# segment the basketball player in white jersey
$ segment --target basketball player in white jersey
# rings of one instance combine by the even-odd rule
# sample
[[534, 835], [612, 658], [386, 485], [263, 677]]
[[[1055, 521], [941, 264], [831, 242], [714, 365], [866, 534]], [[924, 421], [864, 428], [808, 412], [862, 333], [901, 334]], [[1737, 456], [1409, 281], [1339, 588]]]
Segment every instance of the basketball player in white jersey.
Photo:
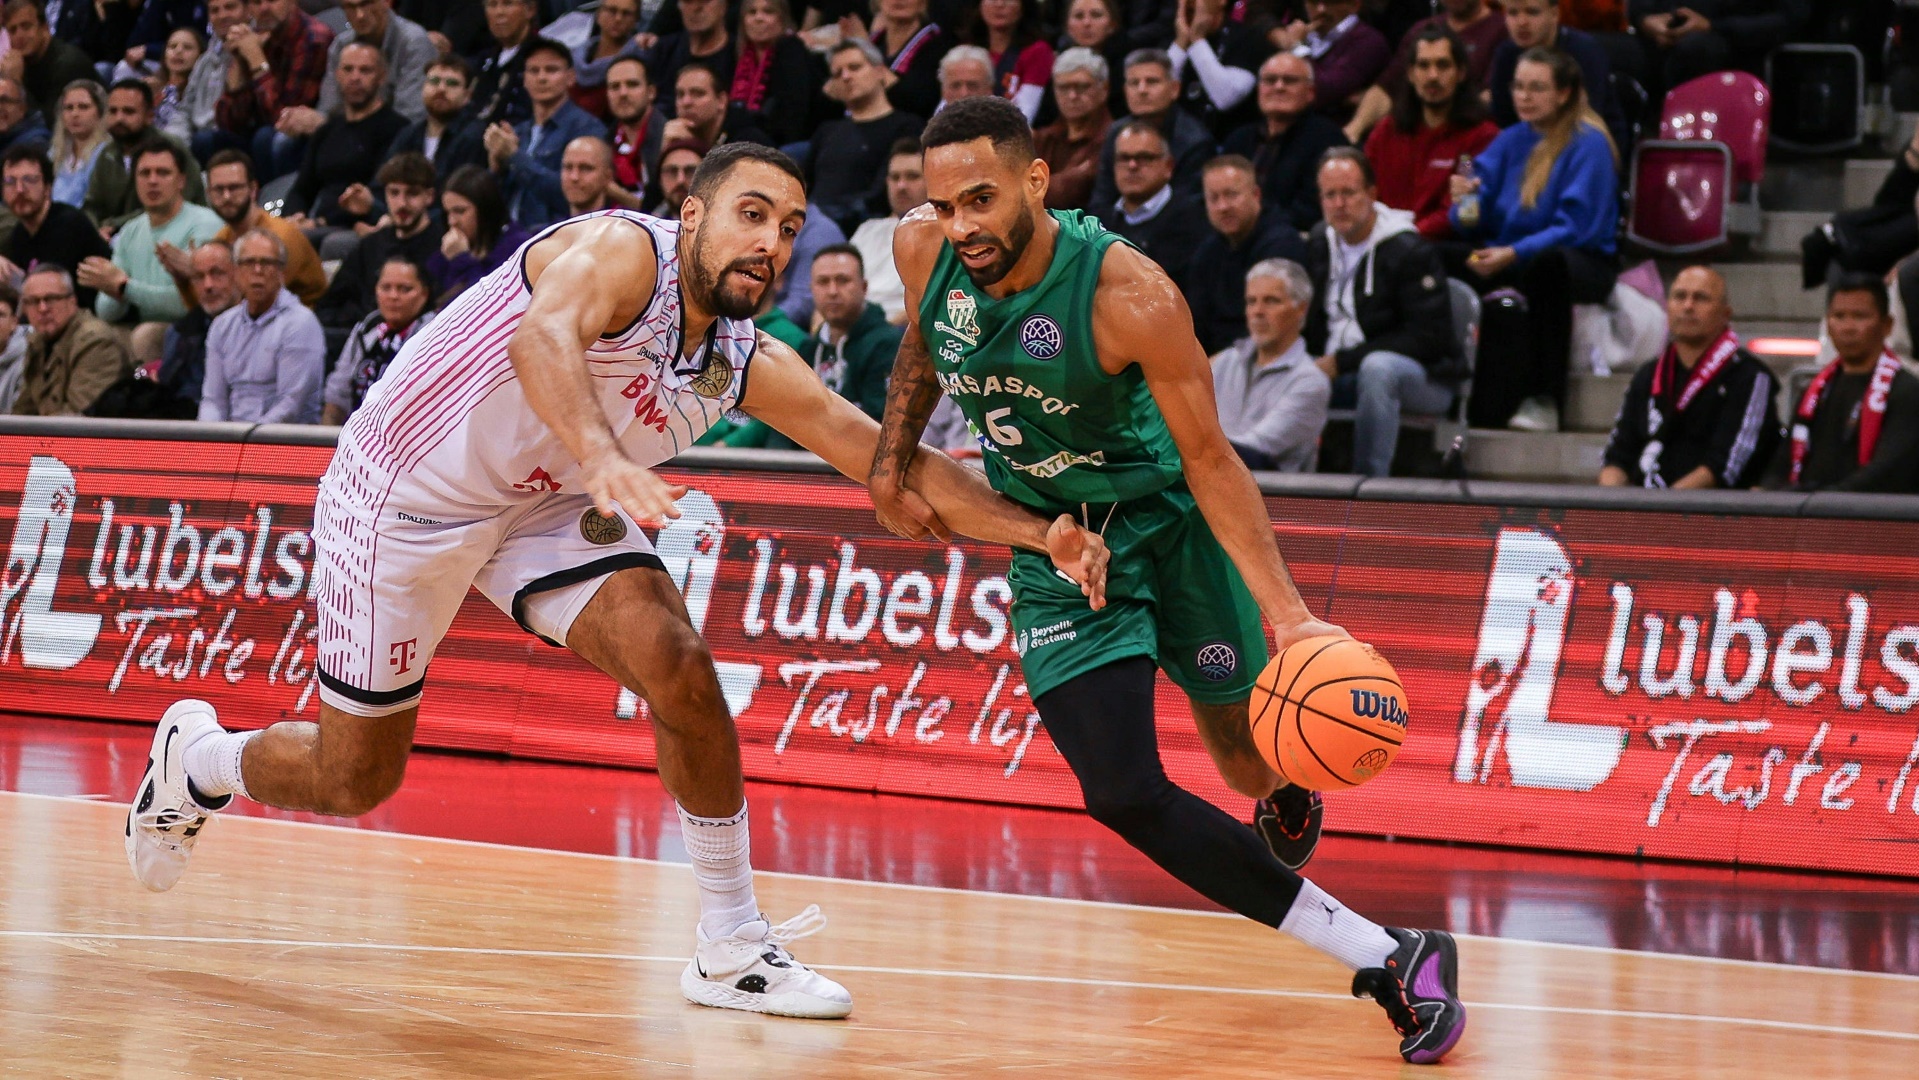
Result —
[[[706, 157], [676, 223], [615, 209], [552, 226], [462, 296], [407, 345], [346, 427], [319, 490], [315, 518], [320, 698], [319, 722], [280, 722], [258, 732], [225, 732], [206, 701], [182, 700], [166, 711], [126, 826], [126, 850], [137, 879], [155, 891], [175, 884], [208, 817], [240, 794], [271, 806], [345, 816], [368, 813], [400, 786], [428, 665], [471, 584], [543, 640], [565, 646], [648, 701], [662, 782], [677, 802], [701, 900], [695, 955], [680, 978], [684, 995], [702, 1005], [829, 1019], [851, 1011], [846, 989], [795, 961], [783, 946], [823, 925], [816, 906], [777, 926], [761, 915], [754, 895], [738, 740], [709, 652], [689, 621], [680, 593], [638, 525], [679, 516], [673, 504], [685, 491], [651, 472], [736, 406], [792, 437], [849, 476], [865, 477], [877, 443], [878, 425], [826, 388], [790, 348], [757, 333], [749, 318], [788, 261], [807, 206], [800, 171], [780, 152], [750, 144], [728, 144]], [[1044, 551], [1099, 604], [1106, 550], [1068, 516], [1049, 523], [997, 495], [972, 471], [930, 452], [916, 464], [920, 513], [984, 540]]]

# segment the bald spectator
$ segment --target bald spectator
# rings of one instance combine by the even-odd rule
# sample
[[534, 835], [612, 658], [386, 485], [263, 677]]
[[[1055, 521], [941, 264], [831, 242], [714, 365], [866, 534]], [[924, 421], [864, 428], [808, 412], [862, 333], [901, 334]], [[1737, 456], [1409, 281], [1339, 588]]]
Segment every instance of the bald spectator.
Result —
[[1105, 59], [1091, 49], [1079, 47], [1063, 50], [1055, 60], [1051, 85], [1060, 119], [1035, 131], [1036, 151], [1050, 168], [1050, 179], [1045, 202], [1049, 209], [1085, 209], [1098, 175], [1100, 152], [1113, 121], [1108, 105], [1110, 73]]
[[568, 216], [573, 217], [609, 208], [608, 189], [613, 183], [612, 150], [605, 140], [594, 136], [582, 136], [568, 143], [562, 155], [560, 171], [560, 184], [568, 206]]
[[27, 107], [40, 113], [43, 117], [51, 115], [58, 107], [61, 94], [70, 82], [97, 77], [91, 62], [79, 46], [54, 36], [47, 22], [43, 7], [37, 0], [8, 0], [0, 12], [11, 48], [0, 60], [0, 74], [20, 82], [25, 92]]
[[1304, 6], [1309, 22], [1296, 21], [1272, 32], [1272, 44], [1310, 62], [1315, 74], [1315, 109], [1342, 120], [1350, 117], [1360, 97], [1381, 73], [1391, 57], [1391, 46], [1381, 33], [1359, 18], [1360, 0], [1305, 0]]
[[191, 254], [190, 274], [197, 301], [194, 309], [170, 327], [166, 334], [161, 362], [156, 381], [179, 404], [178, 419], [196, 418], [205, 375], [207, 341], [213, 320], [239, 302], [240, 296], [232, 247], [229, 243], [216, 240], [202, 245]]
[[1598, 480], [1602, 486], [1641, 486], [1649, 488], [1748, 488], [1757, 483], [1778, 446], [1780, 434], [1773, 398], [1778, 386], [1768, 368], [1740, 345], [1730, 326], [1733, 313], [1722, 274], [1706, 266], [1692, 266], [1678, 273], [1669, 290], [1667, 307], [1670, 341], [1661, 355], [1635, 373], [1618, 414]]
[[[1203, 123], [1186, 110], [1176, 107], [1181, 87], [1174, 75], [1172, 60], [1163, 49], [1137, 49], [1125, 58], [1125, 94], [1131, 120], [1149, 124], [1159, 132], [1172, 158], [1172, 187], [1181, 194], [1198, 196], [1203, 165], [1216, 154], [1214, 137]], [[1110, 130], [1101, 151], [1099, 170], [1087, 208], [1102, 216], [1120, 197], [1115, 170], [1115, 146], [1121, 124]]]
[[22, 289], [22, 308], [33, 330], [18, 391], [11, 408], [14, 415], [45, 416], [74, 416], [82, 414], [104, 391], [132, 372], [133, 366], [124, 343], [102, 320], [78, 307], [75, 282], [64, 268], [44, 263], [27, 274]]
[[234, 247], [241, 301], [213, 320], [208, 336], [205, 377], [199, 413], [199, 420], [313, 424], [320, 420], [322, 382], [325, 365], [325, 339], [318, 319], [283, 287], [287, 253], [277, 237], [263, 230], [245, 234]]
[[1321, 219], [1315, 179], [1319, 159], [1328, 148], [1350, 144], [1338, 124], [1312, 109], [1315, 90], [1313, 69], [1306, 60], [1286, 52], [1267, 59], [1258, 72], [1257, 101], [1261, 119], [1228, 135], [1222, 151], [1251, 159], [1266, 203], [1283, 211], [1295, 228], [1304, 231]]
[[1210, 362], [1222, 429], [1248, 468], [1289, 472], [1311, 472], [1316, 467], [1319, 441], [1328, 418], [1331, 384], [1304, 344], [1300, 335], [1315, 295], [1307, 271], [1295, 261], [1275, 258], [1258, 261], [1244, 273], [1242, 313], [1249, 334], [1215, 355]]
[[1205, 211], [1210, 227], [1192, 254], [1185, 277], [1180, 284], [1191, 308], [1195, 333], [1209, 354], [1224, 349], [1247, 334], [1240, 294], [1251, 266], [1272, 259], [1305, 260], [1307, 246], [1282, 212], [1263, 205], [1252, 164], [1242, 157], [1228, 154], [1207, 163], [1202, 182]]
[[941, 60], [938, 68], [940, 91], [940, 107], [971, 97], [991, 96], [994, 92], [993, 65], [991, 55], [982, 47], [971, 45], [958, 45], [947, 51]]

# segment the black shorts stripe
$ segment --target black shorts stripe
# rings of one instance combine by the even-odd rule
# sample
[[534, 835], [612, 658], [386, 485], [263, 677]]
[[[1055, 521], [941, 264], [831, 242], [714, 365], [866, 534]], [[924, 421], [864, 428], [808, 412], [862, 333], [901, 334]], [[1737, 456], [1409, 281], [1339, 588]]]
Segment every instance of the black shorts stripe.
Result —
[[548, 645], [564, 647], [561, 643], [541, 635], [528, 624], [525, 615], [525, 604], [529, 597], [539, 593], [560, 589], [630, 568], [650, 568], [665, 572], [666, 568], [658, 555], [645, 552], [629, 551], [605, 557], [583, 565], [549, 574], [530, 582], [517, 591], [513, 597], [511, 614], [516, 624]]
[[398, 704], [418, 695], [423, 691], [424, 675], [407, 686], [392, 691], [374, 691], [352, 686], [330, 675], [324, 669], [317, 669], [318, 676], [324, 688], [345, 698], [370, 707], [387, 707]]

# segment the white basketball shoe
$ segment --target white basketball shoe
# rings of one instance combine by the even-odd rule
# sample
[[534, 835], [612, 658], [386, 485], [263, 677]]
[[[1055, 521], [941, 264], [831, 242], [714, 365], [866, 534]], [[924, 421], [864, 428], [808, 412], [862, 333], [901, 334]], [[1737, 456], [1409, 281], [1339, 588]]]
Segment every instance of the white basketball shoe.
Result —
[[155, 892], [169, 890], [182, 875], [199, 835], [212, 813], [225, 808], [233, 799], [229, 794], [203, 804], [192, 797], [184, 767], [186, 746], [202, 737], [221, 731], [210, 703], [188, 699], [173, 703], [162, 717], [152, 743], [148, 767], [129, 811], [125, 828], [125, 848], [132, 871], [142, 885]]
[[699, 1005], [802, 1018], [833, 1019], [846, 1017], [852, 1009], [851, 995], [844, 987], [801, 964], [784, 948], [789, 942], [814, 934], [827, 924], [817, 905], [811, 905], [789, 921], [773, 926], [764, 916], [743, 925], [727, 936], [709, 940], [701, 930], [695, 954], [680, 977], [684, 997]]

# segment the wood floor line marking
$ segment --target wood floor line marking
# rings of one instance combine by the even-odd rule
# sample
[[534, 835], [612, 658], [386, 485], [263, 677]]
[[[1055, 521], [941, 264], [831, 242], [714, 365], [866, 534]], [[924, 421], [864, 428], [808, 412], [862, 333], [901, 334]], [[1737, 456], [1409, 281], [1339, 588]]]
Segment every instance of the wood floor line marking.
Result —
[[[1721, 957], [1467, 933], [1453, 933], [1456, 939], [1488, 942], [1503, 947], [1541, 948], [1626, 955], [1659, 961], [1752, 967], [1810, 975], [1917, 982], [1919, 975], [1825, 967], [1815, 965]], [[1244, 917], [1230, 912], [1024, 893], [1014, 893], [858, 878], [835, 878], [811, 873], [754, 869], [755, 876], [970, 896], [991, 896], [1019, 901], [1100, 908], [1120, 911], [1166, 913], [1205, 918], [1240, 920]], [[502, 843], [347, 825], [234, 815], [224, 820], [331, 831], [362, 836], [393, 836], [439, 844], [670, 868], [691, 873], [691, 864], [671, 860]], [[103, 795], [63, 796], [0, 790], [0, 796], [99, 805], [112, 797]]]
[[[489, 956], [631, 963], [687, 964], [689, 957], [645, 954], [291, 939], [138, 934], [0, 929], [0, 938], [250, 946]], [[909, 977], [965, 979], [1182, 993], [1200, 993], [1350, 1002], [1361, 1001], [1346, 994], [1275, 988], [1230, 987], [1013, 973], [834, 964], [821, 966], [823, 970]], [[1761, 1018], [1513, 1003], [1466, 1001], [1468, 1008], [1673, 1022], [1696, 1022], [1919, 1042], [1919, 1033], [1854, 1028]]]

